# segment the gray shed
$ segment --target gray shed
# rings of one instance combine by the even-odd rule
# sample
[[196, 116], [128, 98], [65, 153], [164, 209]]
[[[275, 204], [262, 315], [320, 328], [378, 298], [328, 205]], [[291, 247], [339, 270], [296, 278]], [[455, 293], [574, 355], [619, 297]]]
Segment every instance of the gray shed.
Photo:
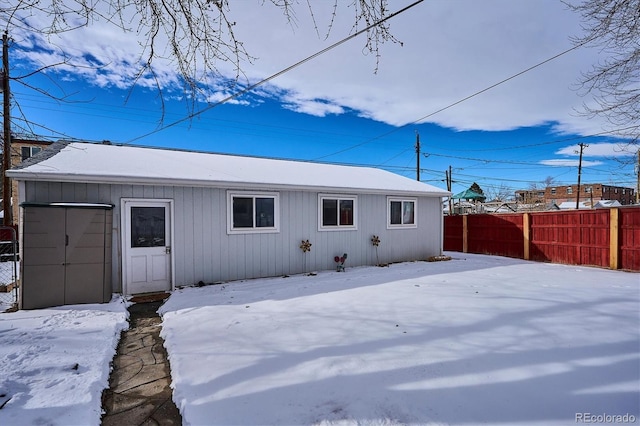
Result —
[[[132, 294], [171, 290], [178, 286], [285, 275], [336, 268], [334, 257], [348, 252], [347, 267], [405, 261], [421, 260], [442, 253], [443, 235], [442, 198], [450, 195], [448, 191], [376, 168], [348, 166], [122, 145], [59, 142], [7, 173], [19, 183], [19, 197], [23, 207], [20, 225], [26, 232], [32, 225], [28, 207], [34, 204], [69, 203], [114, 206], [110, 232], [111, 266], [111, 291]], [[23, 250], [23, 268], [31, 262], [29, 250]], [[24, 278], [25, 289], [47, 283], [30, 283], [28, 274]], [[309, 240], [311, 251], [302, 251], [301, 242]], [[371, 240], [374, 235], [379, 238], [378, 255]]]
[[109, 302], [112, 294], [111, 272], [112, 214], [113, 205], [104, 204], [52, 203], [46, 204], [22, 203], [23, 210], [21, 304], [23, 309], [30, 309], [69, 304]]

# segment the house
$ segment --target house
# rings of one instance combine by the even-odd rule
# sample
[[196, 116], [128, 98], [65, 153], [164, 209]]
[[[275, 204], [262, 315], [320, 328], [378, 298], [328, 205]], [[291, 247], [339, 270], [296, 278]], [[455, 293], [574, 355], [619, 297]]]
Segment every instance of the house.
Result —
[[[559, 210], [567, 210], [576, 209], [576, 202], [574, 201], [566, 201], [557, 205]], [[580, 209], [591, 209], [592, 207], [590, 202], [586, 201], [580, 201], [577, 208]]]
[[621, 206], [620, 202], [616, 200], [599, 200], [599, 201], [595, 203], [593, 207], [597, 209], [604, 208], [616, 208]]
[[[36, 154], [53, 143], [49, 141], [28, 139], [17, 137], [11, 138], [10, 163], [9, 167], [15, 167], [28, 158]], [[12, 209], [11, 222], [17, 224], [18, 213], [19, 205], [18, 207], [17, 183], [13, 182], [10, 188], [12, 192], [11, 195], [11, 203]], [[0, 217], [4, 218], [4, 211], [0, 212]]]
[[[606, 200], [617, 201], [622, 205], [630, 205], [635, 203], [635, 192], [633, 188], [602, 184], [603, 183], [591, 183], [580, 185], [580, 192], [579, 196], [580, 200], [589, 201], [592, 205], [601, 200]], [[544, 196], [547, 201], [554, 201], [559, 204], [568, 201], [576, 201], [578, 193], [578, 186], [574, 184], [566, 186], [550, 186], [545, 189]]]
[[[593, 204], [588, 200], [586, 201], [580, 201], [578, 207], [580, 209], [590, 209], [594, 208], [598, 209], [603, 208], [608, 208], [619, 207], [622, 205], [616, 200], [599, 200]], [[561, 210], [576, 209], [576, 201], [566, 201], [557, 206]]]
[[[66, 281], [50, 291], [58, 304], [92, 302], [113, 292], [133, 294], [171, 290], [180, 286], [292, 274], [336, 268], [334, 257], [348, 252], [347, 267], [376, 264], [376, 248], [383, 263], [425, 259], [442, 253], [443, 229], [442, 198], [451, 195], [447, 191], [379, 169], [122, 145], [59, 142], [7, 173], [18, 182], [21, 208], [21, 240], [23, 298], [39, 296], [38, 286], [44, 286], [45, 277], [89, 276], [79, 268], [70, 271], [75, 262], [102, 266], [104, 270], [92, 269], [98, 277], [90, 291], [83, 288], [82, 279], [75, 282]], [[68, 257], [40, 265], [47, 256], [60, 256], [61, 251]], [[22, 303], [22, 307], [51, 304], [47, 297], [34, 304]], [[83, 260], [68, 261], [80, 246]], [[380, 240], [379, 247], [374, 247], [371, 240], [375, 234]], [[302, 250], [307, 239], [311, 250]], [[58, 251], [50, 248], [55, 244], [62, 246]], [[61, 273], [58, 263], [67, 269]]]
[[531, 189], [527, 190], [515, 190], [515, 199], [519, 204], [538, 205], [543, 205], [546, 203], [545, 198], [545, 191], [541, 189]]
[[518, 211], [518, 204], [515, 202], [509, 202], [497, 200], [480, 204], [479, 210], [483, 213], [495, 214], [500, 213], [513, 213]]

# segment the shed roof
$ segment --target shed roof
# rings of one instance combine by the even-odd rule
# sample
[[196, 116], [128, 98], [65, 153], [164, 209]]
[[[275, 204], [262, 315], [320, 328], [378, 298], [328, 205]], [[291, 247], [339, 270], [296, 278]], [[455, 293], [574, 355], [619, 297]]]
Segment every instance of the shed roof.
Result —
[[183, 186], [206, 186], [238, 189], [242, 188], [261, 189], [311, 189], [329, 191], [368, 193], [405, 194], [440, 197], [447, 196], [451, 193], [434, 186], [420, 182], [378, 168], [337, 165], [233, 155], [122, 145], [100, 144], [77, 142], [58, 142], [6, 173], [10, 177], [18, 180], [33, 181], [42, 180], [68, 182], [145, 184]]

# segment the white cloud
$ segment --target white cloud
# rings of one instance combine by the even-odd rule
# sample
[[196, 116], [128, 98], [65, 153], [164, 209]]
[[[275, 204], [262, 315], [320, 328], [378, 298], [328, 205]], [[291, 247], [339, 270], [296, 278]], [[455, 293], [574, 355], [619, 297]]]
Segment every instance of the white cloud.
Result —
[[284, 107], [293, 111], [320, 117], [326, 116], [330, 114], [340, 114], [344, 112], [344, 108], [337, 104], [324, 101], [317, 99], [306, 99], [295, 96], [288, 96], [282, 100], [285, 102], [283, 104]]
[[[579, 167], [579, 159], [550, 159], [548, 160], [543, 160], [538, 163], [540, 164], [549, 166], [564, 167]], [[598, 166], [604, 163], [600, 161], [588, 161], [582, 160], [582, 167], [587, 167]]]
[[[623, 143], [592, 143], [584, 147], [583, 156], [588, 157], [624, 157], [636, 155], [638, 147]], [[556, 151], [556, 154], [561, 155], [576, 155], [580, 150], [579, 145], [572, 145]]]
[[[454, 2], [424, 2], [389, 21], [393, 33], [403, 44], [388, 43], [382, 46], [378, 73], [374, 73], [377, 58], [363, 50], [366, 37], [360, 36], [270, 81], [277, 89], [268, 93], [284, 95], [283, 101], [286, 107], [303, 113], [321, 116], [352, 110], [359, 115], [394, 125], [402, 125], [416, 121], [570, 48], [569, 37], [580, 32], [579, 17], [566, 10], [563, 4], [555, 0], [494, 0], [487, 2], [461, 0]], [[572, 88], [580, 74], [597, 59], [597, 51], [580, 48], [508, 82], [430, 117], [426, 121], [461, 130], [503, 130], [556, 122], [558, 131], [586, 134], [601, 132], [604, 124], [595, 119], [589, 120], [574, 113], [584, 101]], [[252, 64], [247, 63], [243, 70], [250, 81], [257, 81], [272, 75], [350, 34], [353, 24], [353, 10], [340, 4], [329, 38], [325, 39], [324, 33], [332, 17], [332, 2], [313, 2], [314, 11], [320, 37], [303, 3], [297, 11], [297, 22], [290, 27], [280, 11], [268, 3], [244, 1], [231, 3], [231, 18], [237, 22], [234, 30], [248, 52], [257, 58]], [[140, 63], [139, 43], [144, 37], [118, 31], [103, 21], [89, 27], [61, 35], [55, 42], [76, 63], [91, 65], [89, 58], [100, 58], [100, 68], [75, 68], [67, 70], [99, 85], [123, 87], [131, 84]], [[174, 85], [179, 81], [170, 61], [157, 60], [155, 67], [161, 85]], [[32, 49], [26, 54], [39, 63], [48, 63], [61, 57], [57, 50], [44, 53]], [[217, 62], [218, 70], [228, 78], [237, 74], [231, 64]], [[390, 2], [396, 11], [408, 4], [409, 0]], [[137, 83], [150, 87], [154, 83], [146, 76]]]

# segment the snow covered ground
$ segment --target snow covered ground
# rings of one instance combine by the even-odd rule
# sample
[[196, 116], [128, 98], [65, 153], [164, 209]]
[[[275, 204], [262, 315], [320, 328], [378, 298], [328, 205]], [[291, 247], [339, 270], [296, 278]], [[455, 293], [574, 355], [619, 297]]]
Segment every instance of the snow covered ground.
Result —
[[118, 297], [108, 304], [77, 305], [0, 314], [0, 425], [100, 425], [102, 389], [108, 387], [109, 363], [113, 358], [121, 330], [128, 328], [126, 306], [123, 300]]
[[571, 424], [600, 416], [623, 416], [640, 422], [640, 275], [592, 268], [535, 263], [507, 258], [451, 253], [455, 260], [446, 262], [394, 264], [387, 268], [348, 268], [346, 273], [322, 272], [315, 276], [264, 279], [176, 291], [162, 308], [163, 329], [172, 369], [174, 397], [187, 425], [315, 424], [320, 425], [475, 424]]
[[[343, 425], [452, 424], [576, 424], [576, 415], [583, 420], [627, 415], [640, 423], [640, 274], [591, 268], [535, 263], [498, 257], [451, 253], [454, 261], [395, 264], [388, 267], [347, 268], [347, 273], [321, 272], [317, 275], [255, 280], [176, 291], [161, 309], [164, 319], [163, 332], [171, 363], [175, 400], [187, 425], [296, 424]], [[108, 370], [120, 331], [127, 327], [125, 305], [119, 298], [109, 304], [68, 306], [0, 315], [0, 425], [99, 425], [101, 392], [108, 382]]]

